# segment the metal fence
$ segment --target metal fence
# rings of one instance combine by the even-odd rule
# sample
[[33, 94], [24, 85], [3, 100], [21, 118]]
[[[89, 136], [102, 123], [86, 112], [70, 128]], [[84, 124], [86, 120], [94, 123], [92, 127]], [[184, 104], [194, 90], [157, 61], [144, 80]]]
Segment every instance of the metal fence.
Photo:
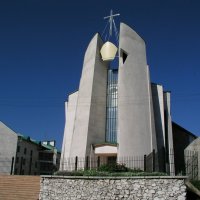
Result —
[[61, 160], [60, 170], [66, 170], [70, 171], [82, 169], [98, 169], [102, 165], [111, 163], [115, 163], [122, 164], [131, 169], [139, 169], [146, 172], [162, 172], [166, 173], [171, 176], [178, 175], [185, 175], [192, 179], [199, 179], [199, 167], [198, 167], [200, 163], [197, 163], [200, 161], [198, 152], [192, 151], [186, 151], [184, 156], [183, 165], [185, 166], [176, 165], [181, 158], [180, 158], [174, 153], [173, 149], [169, 149], [168, 152], [160, 150], [160, 151], [156, 153], [154, 149], [150, 154], [142, 156], [117, 157], [109, 159], [109, 157], [97, 156], [81, 158], [80, 157], [68, 158], [64, 160]]
[[[175, 164], [181, 159], [175, 156], [173, 150], [171, 150], [166, 153], [165, 151], [161, 152], [157, 152], [153, 151], [150, 154], [141, 156], [114, 157], [96, 156], [89, 157], [82, 158], [84, 157], [78, 157], [68, 158], [62, 161], [61, 159], [60, 170], [74, 171], [82, 169], [97, 169], [101, 166], [106, 164], [115, 163], [122, 164], [128, 168], [133, 169], [140, 170], [148, 172], [164, 172], [170, 175], [187, 175], [191, 179], [196, 180], [200, 179], [199, 167], [200, 163], [200, 153], [196, 151], [185, 151], [183, 164], [181, 166]], [[25, 175], [34, 174], [34, 170], [38, 174], [42, 163], [40, 160], [36, 160], [33, 162], [31, 162], [31, 159], [26, 159], [26, 164], [24, 159], [17, 159], [13, 157], [9, 158], [0, 156], [0, 174], [16, 174]], [[44, 174], [48, 171], [45, 167], [44, 170], [40, 173]], [[52, 170], [52, 174], [56, 169]], [[24, 168], [24, 174], [22, 172]], [[18, 168], [18, 171], [15, 170]], [[38, 166], [35, 165], [38, 164]]]
[[195, 151], [185, 151], [185, 169], [186, 175], [187, 175], [189, 179], [198, 180], [199, 178], [199, 152]]
[[90, 157], [88, 156], [84, 158], [82, 157], [77, 157], [77, 156], [73, 158], [68, 158], [61, 162], [61, 170], [74, 171], [76, 171], [80, 169], [97, 169], [101, 166], [107, 164], [112, 164], [117, 163], [120, 165], [124, 165], [129, 168], [134, 169], [140, 169], [144, 170], [145, 166], [144, 156], [126, 157], [118, 157], [117, 159], [113, 157], [109, 157], [95, 156]]
[[[105, 164], [117, 163], [122, 165], [122, 164], [128, 168], [133, 169], [140, 170], [148, 172], [153, 172], [157, 171], [170, 173], [168, 174], [170, 175], [174, 175], [174, 160], [171, 158], [174, 158], [172, 153], [170, 150], [170, 154], [168, 154], [169, 159], [167, 160], [169, 161], [164, 164], [161, 166], [165, 165], [165, 167], [160, 168], [159, 163], [158, 153], [156, 153], [154, 149], [150, 154], [141, 156], [135, 156], [115, 157], [95, 156], [88, 157], [90, 156], [88, 156], [84, 158], [82, 157], [78, 157], [68, 158], [64, 160], [61, 160], [60, 170], [75, 171], [81, 169], [97, 169], [101, 166]], [[162, 160], [165, 161], [165, 159]]]

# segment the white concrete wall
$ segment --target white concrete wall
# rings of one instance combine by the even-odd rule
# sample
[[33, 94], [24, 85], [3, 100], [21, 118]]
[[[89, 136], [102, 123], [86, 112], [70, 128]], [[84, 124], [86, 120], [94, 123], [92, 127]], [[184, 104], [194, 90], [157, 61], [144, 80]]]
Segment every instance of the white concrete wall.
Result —
[[18, 138], [16, 133], [4, 124], [5, 123], [0, 122], [0, 175], [1, 173], [6, 174], [10, 174], [11, 169], [12, 157], [14, 157], [16, 156], [17, 140]]
[[106, 145], [104, 146], [96, 147], [95, 150], [95, 154], [98, 155], [111, 155], [109, 154], [114, 155], [116, 156], [117, 154], [117, 147], [115, 146], [110, 146]]
[[98, 34], [96, 34], [91, 41], [87, 49], [85, 54], [83, 68], [80, 83], [77, 104], [74, 126], [74, 130], [71, 145], [69, 157], [76, 157], [74, 156], [84, 157], [90, 154], [91, 144], [100, 143], [105, 141], [106, 104], [106, 96], [107, 74], [107, 63], [102, 61], [100, 54], [100, 50], [103, 44], [102, 40]]
[[164, 109], [166, 113], [165, 116], [165, 124], [166, 128], [165, 133], [166, 136], [165, 136], [168, 142], [169, 158], [169, 165], [168, 169], [170, 173], [170, 175], [174, 175], [175, 174], [174, 161], [174, 152], [173, 139], [172, 130], [172, 126], [171, 111], [170, 92], [164, 92]]
[[74, 130], [75, 119], [76, 113], [77, 103], [78, 95], [78, 91], [74, 93], [70, 95], [69, 94], [68, 102], [65, 102], [65, 123], [64, 134], [63, 138], [62, 151], [60, 163], [60, 170], [64, 170], [65, 169], [65, 165], [67, 165], [67, 160], [70, 156], [71, 146]]
[[157, 170], [164, 171], [165, 169], [165, 163], [164, 165], [165, 159], [165, 131], [164, 112], [164, 105], [163, 90], [163, 86], [161, 85], [156, 84], [152, 83], [151, 86], [152, 90], [153, 106], [155, 121], [156, 134], [157, 144]]
[[[146, 53], [145, 44], [142, 38], [138, 34], [125, 24], [121, 23], [120, 28], [120, 40], [119, 44], [120, 58], [119, 72], [118, 85], [118, 120], [119, 128], [118, 126], [119, 157], [124, 156], [129, 156], [149, 154], [153, 149], [153, 140], [155, 133], [155, 127], [152, 127], [152, 114], [151, 91], [148, 70], [146, 59]], [[125, 51], [128, 55], [125, 63], [122, 62], [121, 51]]]
[[163, 91], [163, 87], [162, 85], [152, 84], [152, 93], [154, 109], [155, 122], [156, 132], [158, 149], [162, 149], [160, 148], [165, 147], [165, 133], [164, 116], [164, 106]]

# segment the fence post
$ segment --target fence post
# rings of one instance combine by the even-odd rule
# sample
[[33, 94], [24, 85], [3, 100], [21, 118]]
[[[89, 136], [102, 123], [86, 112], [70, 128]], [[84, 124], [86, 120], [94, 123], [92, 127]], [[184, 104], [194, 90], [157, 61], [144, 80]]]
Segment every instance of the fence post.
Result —
[[97, 161], [97, 166], [99, 169], [100, 165], [100, 156], [98, 156]]
[[14, 157], [12, 157], [11, 166], [10, 175], [14, 174], [13, 173], [14, 160]]
[[152, 156], [152, 171], [155, 172], [155, 149], [153, 149]]
[[89, 164], [89, 158], [90, 157], [86, 156], [86, 167], [85, 165], [86, 169], [87, 171], [89, 167], [88, 168]]
[[77, 171], [78, 160], [78, 156], [76, 156], [75, 159], [75, 171]]
[[144, 170], [146, 173], [146, 153], [144, 156]]

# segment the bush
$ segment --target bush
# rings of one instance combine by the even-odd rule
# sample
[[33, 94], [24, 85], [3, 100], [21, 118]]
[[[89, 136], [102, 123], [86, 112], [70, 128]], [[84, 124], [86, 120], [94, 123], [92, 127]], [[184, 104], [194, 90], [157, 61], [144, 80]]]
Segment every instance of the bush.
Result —
[[55, 175], [66, 176], [101, 176], [120, 177], [140, 176], [166, 176], [167, 174], [159, 172], [148, 172], [138, 171], [132, 172], [134, 171], [119, 172], [101, 171], [96, 170], [92, 169], [91, 170], [87, 170], [71, 171], [59, 171], [55, 173]]
[[130, 172], [137, 173], [142, 172], [144, 171], [139, 168], [133, 168], [135, 169], [128, 168], [128, 171]]
[[83, 172], [85, 172], [83, 170], [79, 170], [77, 171], [58, 171], [53, 174], [55, 175], [70, 176], [83, 176]]
[[115, 172], [127, 172], [128, 170], [128, 168], [124, 165], [126, 164], [113, 163], [109, 163], [111, 164], [107, 164], [101, 165], [98, 169], [98, 171]]
[[59, 171], [55, 173], [54, 174], [54, 175], [71, 176], [109, 176], [113, 177], [120, 176], [124, 177], [133, 176], [166, 176], [167, 174], [159, 172], [145, 172], [138, 168], [131, 169], [126, 167], [125, 164], [114, 163], [110, 163], [108, 164], [104, 164], [102, 165], [97, 169], [80, 170], [76, 171]]

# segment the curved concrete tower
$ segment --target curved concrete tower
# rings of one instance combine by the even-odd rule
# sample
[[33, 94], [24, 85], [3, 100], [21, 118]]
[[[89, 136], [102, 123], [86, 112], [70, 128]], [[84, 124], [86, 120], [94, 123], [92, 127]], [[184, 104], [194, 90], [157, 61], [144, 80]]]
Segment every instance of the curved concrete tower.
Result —
[[82, 73], [78, 92], [76, 92], [70, 95], [68, 103], [66, 103], [66, 124], [64, 132], [64, 137], [62, 149], [62, 159], [70, 158], [75, 156], [84, 157], [90, 154], [91, 145], [95, 143], [99, 143], [105, 141], [105, 129], [106, 107], [106, 98], [107, 76], [108, 63], [102, 61], [100, 54], [100, 50], [103, 44], [103, 42], [97, 33], [92, 39], [89, 44], [85, 54]]
[[[101, 57], [100, 51], [104, 43], [98, 33], [93, 37], [89, 44], [85, 54], [82, 73], [78, 91], [70, 95], [66, 104], [66, 120], [62, 150], [61, 163], [61, 169], [68, 169], [66, 164], [68, 158], [73, 158], [78, 157], [84, 159], [88, 156], [92, 156], [96, 155], [102, 158], [109, 160], [117, 159], [119, 162], [121, 158], [127, 157], [142, 156], [151, 154], [153, 150], [160, 158], [164, 154], [156, 152], [164, 148], [168, 150], [173, 147], [171, 120], [170, 111], [170, 96], [164, 92], [162, 87], [156, 84], [152, 85], [150, 81], [149, 69], [146, 59], [146, 48], [143, 39], [133, 30], [125, 24], [121, 23], [120, 26], [119, 45], [118, 49], [119, 57], [119, 64], [118, 69], [112, 69], [107, 61]], [[164, 166], [163, 161], [159, 163], [156, 160], [159, 169]], [[152, 90], [154, 95], [152, 97]]]
[[143, 40], [138, 34], [125, 24], [121, 23], [120, 28], [119, 52], [120, 56], [119, 68], [118, 81], [118, 141], [120, 141], [119, 146], [118, 153], [119, 157], [123, 156], [142, 155], [149, 154], [152, 150], [156, 148], [155, 143], [155, 127], [153, 122], [154, 118], [152, 112], [152, 99], [149, 76], [149, 71], [146, 60], [146, 51], [145, 44]]

